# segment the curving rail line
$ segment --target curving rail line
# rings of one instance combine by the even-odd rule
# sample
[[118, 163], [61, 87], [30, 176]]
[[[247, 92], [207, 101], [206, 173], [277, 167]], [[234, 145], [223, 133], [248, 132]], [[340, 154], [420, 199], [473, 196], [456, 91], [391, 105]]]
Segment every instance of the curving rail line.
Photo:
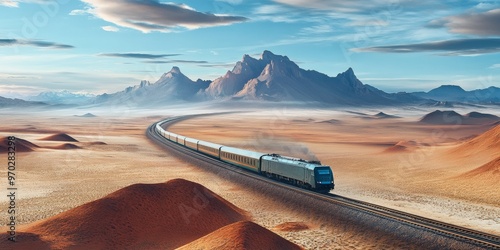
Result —
[[157, 133], [155, 129], [156, 125], [167, 127], [172, 124], [198, 115], [189, 115], [187, 116], [175, 117], [160, 121], [151, 125], [147, 129], [146, 133], [149, 138], [157, 143], [188, 156], [230, 171], [236, 172], [248, 178], [255, 179], [283, 187], [315, 198], [316, 199], [342, 206], [359, 211], [371, 214], [375, 216], [399, 222], [422, 230], [470, 244], [481, 248], [490, 249], [500, 249], [500, 236], [486, 233], [470, 229], [408, 213], [374, 204], [345, 197], [333, 194], [322, 194], [303, 189], [273, 180], [242, 169], [195, 151], [173, 142], [167, 140]]

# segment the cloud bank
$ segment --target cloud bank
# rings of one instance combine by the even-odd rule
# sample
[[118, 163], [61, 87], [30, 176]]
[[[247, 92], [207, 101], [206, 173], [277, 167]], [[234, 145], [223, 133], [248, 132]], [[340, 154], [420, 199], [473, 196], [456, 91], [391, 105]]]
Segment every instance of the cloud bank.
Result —
[[500, 38], [485, 38], [483, 39], [459, 39], [424, 43], [397, 45], [381, 46], [362, 48], [355, 48], [351, 51], [358, 52], [371, 52], [394, 53], [428, 52], [445, 52], [441, 55], [474, 55], [500, 52]]
[[181, 55], [179, 54], [154, 54], [134, 53], [101, 53], [103, 54], [99, 54], [99, 56], [112, 57], [128, 58], [141, 59], [156, 59]]
[[145, 33], [156, 31], [161, 32], [170, 32], [178, 30], [181, 28], [190, 29], [195, 29], [205, 27], [227, 25], [248, 20], [247, 18], [240, 16], [218, 15], [210, 13], [199, 12], [188, 6], [183, 4], [167, 3], [160, 2], [156, 0], [144, 0], [140, 1], [134, 0], [117, 0], [113, 1], [103, 0], [81, 0], [88, 4], [89, 9], [84, 10], [73, 10], [72, 13], [77, 13], [86, 12], [118, 26], [125, 27], [138, 30]]
[[54, 43], [55, 42], [50, 42], [35, 40], [29, 40], [9, 39], [0, 39], [0, 46], [31, 46], [43, 48], [58, 49], [70, 49], [75, 47], [71, 45], [70, 45]]
[[449, 17], [443, 23], [449, 30], [450, 32], [462, 34], [467, 34], [485, 36], [500, 36], [500, 9], [494, 9], [489, 11], [481, 13], [472, 13]]

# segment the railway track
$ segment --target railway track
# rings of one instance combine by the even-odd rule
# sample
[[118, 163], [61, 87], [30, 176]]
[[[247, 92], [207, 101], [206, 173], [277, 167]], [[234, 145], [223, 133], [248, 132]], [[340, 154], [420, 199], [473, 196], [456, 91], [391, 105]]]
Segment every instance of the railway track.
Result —
[[213, 165], [226, 170], [235, 172], [248, 178], [269, 183], [306, 195], [325, 202], [330, 203], [373, 215], [380, 218], [389, 220], [409, 226], [413, 228], [465, 243], [469, 244], [478, 248], [489, 249], [500, 249], [500, 236], [486, 233], [470, 229], [408, 213], [374, 204], [345, 197], [333, 194], [321, 194], [276, 181], [245, 170], [211, 157], [192, 150], [183, 146], [165, 139], [155, 131], [155, 127], [158, 123], [164, 127], [167, 127], [172, 124], [193, 117], [193, 115], [188, 116], [175, 117], [152, 124], [147, 130], [147, 136], [158, 144], [168, 148], [185, 157], [190, 157]]

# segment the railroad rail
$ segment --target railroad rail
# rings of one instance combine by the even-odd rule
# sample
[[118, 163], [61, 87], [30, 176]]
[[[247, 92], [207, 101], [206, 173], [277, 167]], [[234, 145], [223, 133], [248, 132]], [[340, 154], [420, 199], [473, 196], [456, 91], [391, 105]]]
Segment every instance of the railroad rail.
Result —
[[151, 140], [187, 157], [191, 157], [198, 160], [214, 165], [222, 169], [235, 172], [248, 178], [266, 182], [284, 188], [313, 197], [319, 200], [370, 214], [385, 219], [390, 220], [428, 232], [469, 244], [478, 248], [491, 249], [500, 249], [500, 236], [491, 234], [439, 221], [374, 204], [329, 193], [325, 194], [318, 193], [270, 179], [234, 166], [230, 164], [195, 151], [174, 142], [167, 140], [157, 133], [155, 128], [158, 123], [165, 128], [177, 122], [191, 118], [197, 115], [187, 115], [189, 116], [174, 117], [160, 121], [149, 126], [146, 133]]

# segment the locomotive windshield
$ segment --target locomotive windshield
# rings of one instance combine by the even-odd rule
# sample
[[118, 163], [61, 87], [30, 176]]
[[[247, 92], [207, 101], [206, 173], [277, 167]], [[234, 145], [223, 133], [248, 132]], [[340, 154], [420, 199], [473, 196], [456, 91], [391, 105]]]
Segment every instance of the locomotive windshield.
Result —
[[315, 170], [315, 175], [316, 183], [323, 184], [331, 184], [333, 180], [333, 175], [331, 169], [328, 167], [316, 167]]
[[324, 170], [319, 169], [321, 170], [318, 170], [318, 174], [321, 175], [329, 175], [330, 173], [330, 171], [328, 170], [322, 169]]

